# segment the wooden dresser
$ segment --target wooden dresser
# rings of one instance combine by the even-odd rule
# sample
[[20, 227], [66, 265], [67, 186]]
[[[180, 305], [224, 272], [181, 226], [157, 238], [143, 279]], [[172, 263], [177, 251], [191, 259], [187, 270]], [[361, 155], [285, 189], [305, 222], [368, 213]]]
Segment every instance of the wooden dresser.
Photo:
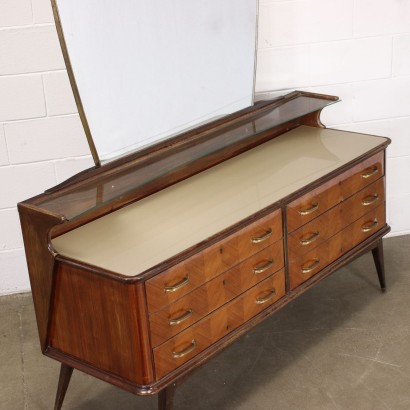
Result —
[[385, 289], [382, 238], [389, 230], [385, 214], [385, 150], [390, 141], [384, 138], [323, 128], [319, 118], [321, 110], [338, 98], [300, 92], [296, 92], [280, 99], [258, 103], [253, 107], [197, 129], [100, 169], [92, 169], [41, 195], [19, 204], [20, 213], [41, 344], [44, 354], [62, 362], [56, 409], [61, 407], [73, 368], [78, 369], [136, 394], [145, 395], [159, 392], [159, 408], [171, 409], [174, 386], [184, 376], [271, 314], [354, 257], [372, 250], [381, 287]]

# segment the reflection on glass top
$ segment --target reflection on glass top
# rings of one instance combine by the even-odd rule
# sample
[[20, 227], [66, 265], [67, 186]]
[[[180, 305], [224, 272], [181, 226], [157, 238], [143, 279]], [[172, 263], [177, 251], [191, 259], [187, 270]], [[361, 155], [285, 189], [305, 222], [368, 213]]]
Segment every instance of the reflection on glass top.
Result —
[[120, 172], [113, 172], [108, 178], [79, 183], [66, 190], [61, 195], [55, 194], [36, 204], [50, 211], [64, 216], [69, 220], [74, 219], [119, 197], [144, 185], [166, 176], [175, 171], [185, 166], [210, 155], [228, 148], [234, 144], [245, 140], [249, 141], [259, 134], [277, 126], [319, 110], [337, 101], [328, 99], [308, 96], [302, 94], [288, 100], [284, 98], [282, 103], [278, 100], [265, 108], [241, 119], [236, 119], [229, 121], [210, 131], [204, 132], [203, 136], [196, 140], [194, 144], [186, 144], [171, 156], [158, 156], [155, 160], [134, 166]]
[[301, 126], [281, 136], [172, 186], [65, 234], [52, 240], [53, 246], [60, 254], [128, 276], [137, 275], [182, 252], [282, 199], [387, 142], [385, 138], [321, 128]]

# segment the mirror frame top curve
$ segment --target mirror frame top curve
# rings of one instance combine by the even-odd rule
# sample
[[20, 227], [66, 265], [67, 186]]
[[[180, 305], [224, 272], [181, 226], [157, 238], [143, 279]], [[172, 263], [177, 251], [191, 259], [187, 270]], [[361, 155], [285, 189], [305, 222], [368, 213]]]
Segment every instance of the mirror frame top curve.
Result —
[[256, 57], [258, 0], [119, 0], [51, 0], [58, 35], [71, 85], [78, 110], [94, 161], [97, 166], [145, 148], [197, 126], [253, 105]]

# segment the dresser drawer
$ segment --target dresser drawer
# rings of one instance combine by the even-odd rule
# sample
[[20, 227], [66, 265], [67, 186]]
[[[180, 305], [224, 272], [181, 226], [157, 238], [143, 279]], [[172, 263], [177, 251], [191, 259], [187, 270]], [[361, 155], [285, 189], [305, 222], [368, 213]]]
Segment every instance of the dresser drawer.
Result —
[[375, 209], [369, 212], [323, 243], [311, 251], [305, 254], [301, 257], [294, 255], [289, 258], [290, 262], [289, 276], [290, 280], [290, 288], [294, 289], [320, 271], [339, 257], [385, 226], [385, 210], [384, 203]]
[[180, 366], [244, 323], [263, 310], [274, 303], [285, 294], [285, 282], [284, 269], [281, 270], [214, 312], [189, 328], [160, 346], [154, 349], [154, 357], [156, 376], [157, 380], [163, 377], [168, 373]]
[[290, 203], [287, 207], [287, 224], [288, 232], [292, 232], [308, 222], [312, 220], [363, 188], [372, 183], [384, 175], [384, 154], [381, 152], [359, 164]]
[[169, 339], [208, 314], [273, 274], [284, 266], [283, 249], [283, 241], [281, 240], [274, 244], [254, 255], [235, 267], [202, 285], [195, 290], [150, 316], [151, 343], [155, 347]]
[[148, 308], [150, 313], [157, 311], [174, 301], [189, 293], [212, 278], [219, 275], [254, 254], [258, 252], [282, 238], [282, 225], [281, 210], [279, 209], [222, 240], [147, 281], [146, 288]]
[[380, 179], [361, 190], [356, 194], [332, 208], [313, 220], [292, 233], [288, 237], [288, 246], [290, 258], [292, 260], [299, 257], [315, 248], [335, 234], [353, 222], [373, 209], [384, 203], [385, 199], [384, 178]]

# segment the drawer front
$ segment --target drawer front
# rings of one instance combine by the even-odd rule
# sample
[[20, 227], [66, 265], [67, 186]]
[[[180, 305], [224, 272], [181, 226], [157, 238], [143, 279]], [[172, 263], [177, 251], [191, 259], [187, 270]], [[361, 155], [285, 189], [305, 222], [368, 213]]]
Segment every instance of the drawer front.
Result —
[[320, 271], [339, 257], [385, 226], [385, 210], [384, 203], [359, 219], [311, 251], [305, 254], [301, 257], [294, 256], [290, 258], [290, 267], [289, 271], [290, 283], [290, 288], [294, 289]]
[[384, 178], [381, 178], [363, 189], [356, 194], [326, 212], [317, 218], [290, 234], [288, 238], [288, 244], [290, 259], [292, 260], [296, 259], [315, 248], [368, 212], [384, 203], [385, 199]]
[[191, 257], [147, 281], [146, 286], [147, 300], [149, 312], [152, 313], [159, 310], [192, 291], [212, 278], [226, 271], [252, 255], [258, 252], [282, 238], [282, 222], [281, 211], [280, 209], [264, 217]]
[[312, 220], [368, 185], [369, 185], [384, 175], [384, 153], [380, 152], [315, 189], [292, 202], [287, 207], [287, 222], [288, 232], [292, 232], [308, 222]]
[[263, 310], [274, 303], [285, 294], [285, 277], [283, 269], [273, 275], [249, 290], [245, 293], [219, 309], [196, 324], [190, 327], [181, 333], [160, 346], [154, 349], [154, 357], [156, 376], [157, 380], [163, 377], [168, 373], [180, 366], [244, 323]]
[[283, 249], [283, 241], [281, 240], [274, 244], [254, 255], [235, 267], [202, 285], [195, 290], [150, 316], [151, 342], [154, 347], [159, 345], [172, 337], [199, 320], [208, 314], [273, 274], [284, 266]]

